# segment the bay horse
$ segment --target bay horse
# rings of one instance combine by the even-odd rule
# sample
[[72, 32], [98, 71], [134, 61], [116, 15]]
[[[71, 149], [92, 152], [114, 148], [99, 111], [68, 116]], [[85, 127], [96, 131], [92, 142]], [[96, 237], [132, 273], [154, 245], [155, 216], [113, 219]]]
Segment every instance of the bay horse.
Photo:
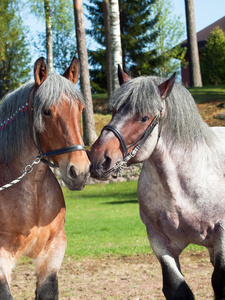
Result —
[[34, 75], [35, 81], [26, 83], [13, 92], [6, 96], [0, 109], [0, 217], [0, 300], [7, 300], [12, 299], [10, 288], [10, 274], [14, 264], [19, 257], [23, 255], [30, 257], [34, 262], [36, 267], [37, 283], [35, 294], [35, 299], [58, 299], [58, 274], [64, 255], [66, 247], [66, 237], [64, 229], [65, 211], [65, 203], [61, 188], [49, 165], [58, 166], [66, 186], [72, 190], [79, 190], [83, 188], [89, 175], [90, 163], [86, 153], [82, 138], [80, 119], [84, 104], [82, 96], [75, 88], [79, 73], [78, 61], [75, 57], [63, 76], [52, 74], [48, 76], [46, 63], [43, 58], [39, 58], [34, 65]]
[[208, 249], [211, 262], [214, 267], [212, 278], [215, 299], [225, 299], [225, 157], [225, 128], [211, 128], [202, 120], [191, 94], [182, 86], [175, 81], [175, 74], [167, 80], [151, 76], [132, 79], [119, 68], [119, 81], [122, 86], [111, 96], [110, 103], [113, 113], [110, 123], [103, 128], [101, 134], [92, 147], [89, 158], [91, 162], [90, 174], [97, 179], [105, 179], [125, 165], [130, 165], [134, 163], [144, 162], [138, 182], [138, 188], [137, 192], [140, 210], [140, 216], [147, 229], [147, 234], [152, 248], [161, 265], [163, 280], [163, 292], [166, 299], [195, 299], [182, 274], [178, 256], [191, 243], [204, 246]]

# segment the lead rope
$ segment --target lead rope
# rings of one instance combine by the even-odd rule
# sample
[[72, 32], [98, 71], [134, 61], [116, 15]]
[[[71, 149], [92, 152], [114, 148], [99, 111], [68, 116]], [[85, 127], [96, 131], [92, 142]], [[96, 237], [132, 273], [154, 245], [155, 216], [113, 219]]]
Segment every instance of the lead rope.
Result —
[[33, 165], [38, 164], [39, 164], [41, 160], [40, 157], [41, 156], [37, 156], [33, 162], [29, 165], [26, 166], [25, 169], [24, 173], [16, 179], [7, 184], [3, 185], [5, 186], [0, 187], [0, 191], [2, 191], [16, 184], [22, 180], [22, 178], [28, 174], [30, 174], [33, 170]]

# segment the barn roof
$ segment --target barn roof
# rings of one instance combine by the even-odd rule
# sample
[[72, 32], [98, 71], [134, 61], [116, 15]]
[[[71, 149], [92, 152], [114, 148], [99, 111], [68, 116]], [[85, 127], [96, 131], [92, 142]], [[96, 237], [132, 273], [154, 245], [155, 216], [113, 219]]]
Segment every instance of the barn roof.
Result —
[[[197, 38], [199, 51], [204, 47], [206, 43], [206, 39], [208, 38], [210, 33], [214, 28], [218, 26], [225, 32], [225, 16], [208, 26], [197, 33]], [[181, 43], [181, 47], [188, 47], [187, 40], [186, 40]]]

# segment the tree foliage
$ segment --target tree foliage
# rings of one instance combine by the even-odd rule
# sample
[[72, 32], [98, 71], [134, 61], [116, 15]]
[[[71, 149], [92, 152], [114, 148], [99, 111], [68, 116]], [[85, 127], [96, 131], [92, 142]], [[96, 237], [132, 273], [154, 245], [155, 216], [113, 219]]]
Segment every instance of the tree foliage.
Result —
[[[133, 77], [143, 75], [169, 75], [177, 69], [178, 63], [174, 61], [171, 64], [171, 58], [175, 57], [182, 61], [186, 52], [176, 46], [180, 41], [180, 39], [185, 29], [178, 18], [172, 19], [170, 14], [172, 9], [169, 0], [147, 0], [143, 1], [135, 0], [119, 0], [120, 12], [121, 41], [122, 45], [123, 69]], [[104, 39], [104, 29], [102, 1], [98, 0], [89, 0], [87, 7], [88, 12], [87, 17], [91, 22], [92, 28], [86, 32], [96, 41], [98, 49], [89, 51], [90, 57], [90, 62], [93, 67], [91, 71], [92, 89], [95, 92], [106, 92], [106, 69]]]
[[30, 65], [31, 57], [30, 59], [29, 52], [28, 43], [26, 37], [27, 32], [24, 26], [23, 27], [22, 19], [16, 15], [17, 3], [16, 1], [8, 0], [1, 0], [0, 5], [0, 29], [1, 27], [0, 36], [0, 99], [8, 92], [13, 90], [23, 83], [29, 79]]
[[[73, 2], [69, 0], [49, 0], [50, 9], [51, 23], [53, 35], [53, 56], [54, 68], [58, 73], [63, 73], [64, 71], [70, 63], [72, 58], [75, 54], [76, 50], [75, 35], [75, 31], [73, 9]], [[39, 19], [45, 20], [44, 0], [27, 0], [27, 4], [30, 6], [31, 12], [35, 14]], [[38, 48], [39, 52], [46, 53], [46, 38], [45, 33], [39, 33], [39, 42], [34, 45]]]
[[156, 72], [159, 77], [168, 77], [178, 70], [181, 62], [185, 66], [185, 60], [186, 48], [182, 49], [179, 43], [180, 43], [185, 31], [185, 25], [180, 21], [180, 17], [174, 16], [172, 13], [173, 7], [170, 1], [166, 0], [157, 0], [153, 6], [153, 13], [158, 16], [158, 22], [154, 25], [154, 29], [160, 33], [155, 40], [154, 45], [157, 57], [160, 58], [161, 62], [156, 68]]
[[121, 34], [123, 57], [123, 68], [125, 72], [130, 72], [132, 76], [145, 75], [149, 75], [150, 72], [154, 73], [154, 68], [158, 63], [156, 57], [156, 52], [153, 46], [159, 33], [154, 27], [158, 20], [159, 15], [153, 15], [153, 6], [156, 0], [147, 0], [143, 1], [135, 0], [130, 1], [126, 0], [120, 0], [120, 14], [121, 30]]
[[[143, 1], [133, 0], [119, 0], [120, 16], [121, 42], [122, 46], [123, 68], [124, 70], [133, 76], [144, 75], [151, 73], [154, 73], [154, 69], [156, 64], [155, 50], [150, 51], [148, 46], [152, 43], [153, 44], [158, 34], [153, 28], [154, 25], [157, 21], [157, 16], [150, 18], [151, 6], [156, 0], [147, 0]], [[92, 83], [92, 88], [94, 92], [106, 91], [106, 75], [102, 75], [96, 78], [96, 74], [106, 74], [105, 50], [104, 37], [103, 1], [97, 0], [90, 0], [90, 5], [87, 5], [88, 14], [87, 17], [91, 22], [92, 28], [86, 32], [99, 44], [99, 48], [94, 50], [100, 54], [94, 54], [94, 51], [90, 51], [90, 61], [94, 69], [90, 71]]]
[[221, 28], [217, 27], [210, 33], [210, 34], [208, 38], [204, 49], [202, 53], [201, 68], [203, 80], [203, 84], [206, 85], [211, 84], [216, 85], [221, 84], [225, 84], [225, 33]]

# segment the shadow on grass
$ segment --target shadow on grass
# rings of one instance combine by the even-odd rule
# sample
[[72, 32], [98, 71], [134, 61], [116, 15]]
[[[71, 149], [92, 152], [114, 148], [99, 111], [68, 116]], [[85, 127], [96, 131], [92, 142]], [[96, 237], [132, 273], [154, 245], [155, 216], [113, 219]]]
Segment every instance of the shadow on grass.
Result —
[[[90, 194], [82, 195], [81, 191], [80, 194], [76, 195], [77, 198], [82, 201], [82, 199], [100, 199], [104, 198], [105, 200], [108, 198], [118, 199], [118, 202], [124, 201], [126, 201], [126, 199], [130, 200], [131, 199], [137, 199], [137, 194], [136, 190], [135, 192], [127, 193], [129, 192], [122, 192], [114, 191], [116, 192], [107, 193], [103, 193]], [[108, 203], [110, 203], [109, 201]], [[121, 201], [120, 200], [121, 198]]]
[[101, 204], [108, 205], [117, 205], [126, 204], [130, 204], [130, 203], [134, 204], [138, 203], [138, 200], [136, 199], [132, 200], [125, 200], [121, 201], [117, 200], [119, 201], [115, 201], [105, 202]]
[[225, 101], [225, 86], [223, 85], [219, 85], [221, 86], [208, 86], [200, 87], [188, 88], [189, 91], [192, 95], [196, 102], [200, 104], [205, 103], [219, 101]]

